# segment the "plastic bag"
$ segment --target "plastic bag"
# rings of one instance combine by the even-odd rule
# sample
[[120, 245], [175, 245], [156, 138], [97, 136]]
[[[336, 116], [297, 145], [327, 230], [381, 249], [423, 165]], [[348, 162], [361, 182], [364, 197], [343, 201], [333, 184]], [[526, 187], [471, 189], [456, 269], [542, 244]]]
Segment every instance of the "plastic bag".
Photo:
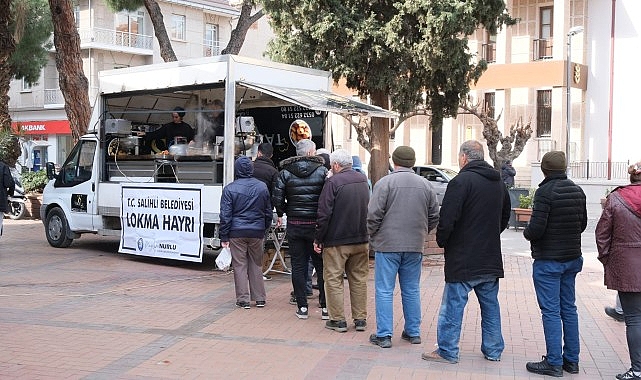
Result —
[[229, 247], [224, 247], [220, 252], [217, 257], [215, 263], [216, 261], [216, 265], [220, 270], [224, 271], [227, 271], [230, 267], [232, 258], [231, 257], [231, 251]]

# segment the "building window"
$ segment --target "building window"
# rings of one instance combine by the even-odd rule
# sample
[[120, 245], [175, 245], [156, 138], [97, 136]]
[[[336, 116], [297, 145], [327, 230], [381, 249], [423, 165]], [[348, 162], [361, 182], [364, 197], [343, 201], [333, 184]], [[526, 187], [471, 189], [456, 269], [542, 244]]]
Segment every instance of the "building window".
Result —
[[78, 28], [80, 27], [80, 6], [78, 5], [74, 5], [73, 9], [74, 11], [74, 15], [75, 27]]
[[172, 14], [171, 38], [179, 40], [185, 40], [186, 28], [186, 19], [184, 15]]
[[220, 55], [219, 46], [219, 27], [217, 24], [205, 23], [204, 40], [203, 44], [204, 48], [203, 55], [207, 57], [211, 56]]
[[534, 59], [536, 60], [552, 58], [553, 38], [553, 7], [541, 7], [539, 11], [539, 38], [534, 40]]
[[28, 83], [24, 78], [21, 80], [22, 84], [21, 91], [24, 92], [31, 92], [32, 90], [32, 84]]
[[482, 44], [482, 58], [488, 63], [494, 63], [496, 60], [496, 34], [490, 34], [489, 31], [486, 35], [486, 43]]
[[494, 119], [495, 115], [495, 93], [493, 92], [489, 92], [484, 94], [484, 106], [483, 108], [485, 112], [490, 118]]
[[537, 137], [547, 137], [551, 136], [552, 97], [552, 90], [541, 90], [537, 92], [537, 122], [536, 120], [537, 128]]
[[140, 11], [136, 11], [134, 12], [120, 12], [115, 15], [116, 44], [123, 46], [141, 47], [143, 40], [139, 36], [143, 34], [144, 29], [143, 28], [144, 12]]

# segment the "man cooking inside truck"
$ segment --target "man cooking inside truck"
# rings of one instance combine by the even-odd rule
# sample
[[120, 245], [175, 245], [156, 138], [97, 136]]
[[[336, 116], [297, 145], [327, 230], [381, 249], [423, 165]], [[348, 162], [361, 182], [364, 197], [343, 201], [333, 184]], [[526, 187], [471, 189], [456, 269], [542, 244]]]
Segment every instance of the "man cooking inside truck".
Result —
[[185, 110], [181, 107], [175, 107], [172, 113], [173, 121], [165, 124], [160, 128], [155, 131], [146, 133], [141, 131], [139, 135], [144, 137], [145, 143], [151, 143], [152, 151], [159, 152], [163, 150], [159, 145], [160, 140], [164, 139], [165, 144], [163, 148], [167, 149], [176, 142], [177, 138], [181, 137], [185, 139], [184, 143], [189, 143], [194, 139], [195, 131], [191, 126], [183, 121], [183, 117], [185, 116]]

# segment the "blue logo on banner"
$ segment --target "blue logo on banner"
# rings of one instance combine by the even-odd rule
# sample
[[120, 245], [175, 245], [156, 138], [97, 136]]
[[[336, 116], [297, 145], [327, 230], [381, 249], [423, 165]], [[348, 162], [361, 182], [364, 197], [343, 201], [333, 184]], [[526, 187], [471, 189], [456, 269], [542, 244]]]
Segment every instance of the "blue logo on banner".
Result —
[[142, 251], [144, 246], [144, 240], [141, 238], [139, 238], [137, 242], [137, 246], [139, 251]]

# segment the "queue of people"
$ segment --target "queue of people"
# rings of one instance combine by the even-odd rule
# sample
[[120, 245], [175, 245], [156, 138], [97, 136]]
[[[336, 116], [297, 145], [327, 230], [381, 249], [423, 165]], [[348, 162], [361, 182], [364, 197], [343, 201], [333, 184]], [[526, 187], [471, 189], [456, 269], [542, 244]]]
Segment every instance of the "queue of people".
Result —
[[[367, 282], [369, 275], [369, 249], [375, 251], [374, 276], [376, 328], [369, 338], [370, 343], [383, 348], [392, 348], [394, 287], [399, 281], [404, 322], [401, 340], [421, 345], [421, 320], [420, 285], [423, 245], [428, 232], [436, 229], [436, 242], [445, 250], [444, 287], [438, 318], [436, 350], [422, 353], [423, 360], [455, 364], [459, 361], [459, 344], [464, 312], [470, 291], [475, 292], [481, 311], [481, 355], [490, 362], [500, 361], [505, 345], [501, 330], [501, 313], [498, 294], [500, 279], [504, 277], [500, 235], [507, 227], [511, 209], [505, 176], [485, 161], [482, 143], [472, 140], [461, 145], [458, 157], [460, 172], [448, 185], [441, 207], [429, 182], [412, 171], [416, 158], [412, 147], [400, 146], [391, 154], [395, 169], [376, 183], [370, 194], [367, 177], [353, 166], [355, 162], [347, 150], [339, 149], [322, 157], [316, 155], [315, 143], [302, 139], [297, 145], [297, 156], [284, 160], [272, 189], [260, 182], [259, 196], [253, 195], [253, 218], [247, 219], [248, 207], [243, 207], [240, 226], [248, 223], [266, 230], [271, 225], [271, 203], [278, 214], [277, 226], [286, 213], [296, 318], [309, 319], [309, 309], [306, 287], [309, 260], [313, 263], [318, 278], [319, 305], [326, 328], [343, 333], [349, 330], [347, 314], [344, 309], [344, 278], [348, 280], [351, 317], [355, 331], [365, 331], [367, 327]], [[525, 367], [529, 372], [556, 377], [579, 373], [579, 329], [575, 290], [576, 275], [582, 270], [581, 234], [587, 227], [586, 195], [566, 174], [567, 163], [564, 152], [553, 151], [545, 154], [541, 163], [544, 179], [535, 193], [532, 218], [522, 234], [531, 244], [533, 286], [541, 313], [546, 351], [541, 361], [528, 362]], [[619, 291], [632, 366], [627, 372], [617, 375], [617, 379], [641, 379], [641, 278], [637, 274], [641, 259], [641, 166], [640, 162], [629, 167], [630, 185], [617, 188], [609, 196], [596, 230], [599, 259], [604, 265], [606, 287]], [[253, 299], [259, 307], [265, 305], [264, 286], [256, 265], [250, 268], [237, 258], [242, 272], [236, 280], [238, 307], [245, 307]], [[259, 262], [256, 251], [263, 243], [250, 246], [255, 235], [244, 231], [242, 245], [234, 242], [232, 256], [246, 255], [255, 265]], [[234, 204], [233, 190], [248, 172], [246, 158], [237, 161], [237, 178], [223, 194], [223, 202]], [[225, 245], [242, 237], [231, 228], [223, 226]], [[270, 184], [275, 173], [271, 169], [264, 183]], [[254, 165], [260, 167], [266, 155], [262, 153]], [[246, 188], [258, 189], [255, 183]]]

